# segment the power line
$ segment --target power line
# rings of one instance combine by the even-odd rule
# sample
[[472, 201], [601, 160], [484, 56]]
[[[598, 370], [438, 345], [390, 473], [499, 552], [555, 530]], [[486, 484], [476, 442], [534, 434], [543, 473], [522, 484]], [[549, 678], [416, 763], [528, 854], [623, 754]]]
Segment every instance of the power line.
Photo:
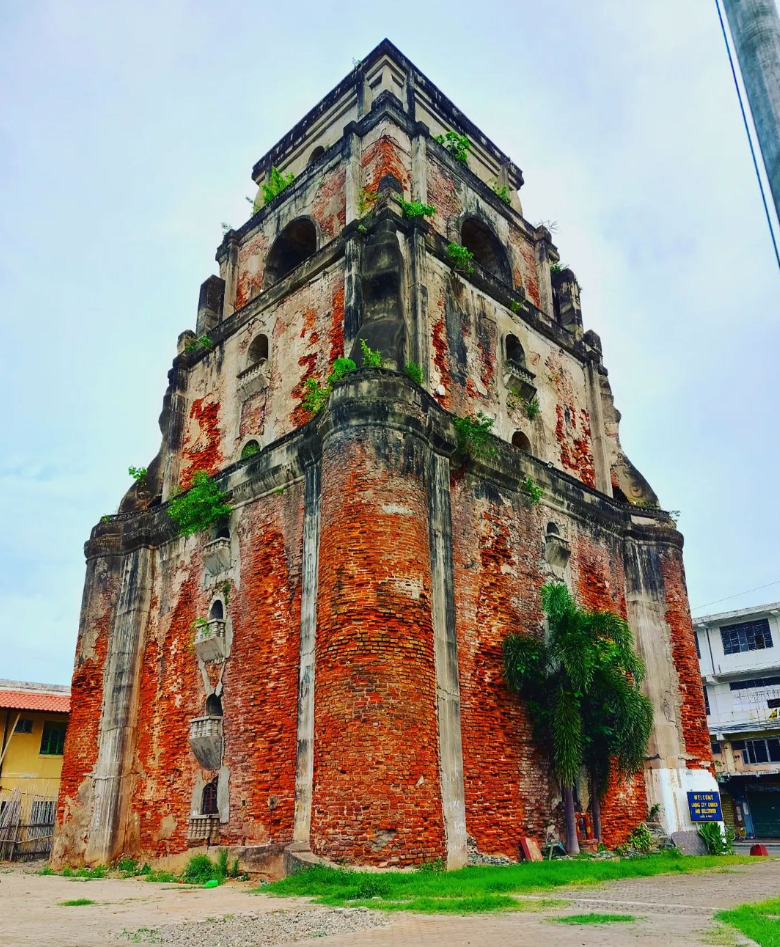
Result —
[[739, 597], [746, 594], [780, 584], [780, 579], [764, 585], [743, 591], [739, 593], [716, 600], [694, 608], [691, 611], [698, 611], [711, 605]]
[[720, 0], [715, 0], [716, 6], [730, 65], [745, 129], [762, 200], [778, 267], [780, 268], [780, 253], [775, 236], [773, 225], [755, 152], [745, 109], [733, 59], [720, 6]]

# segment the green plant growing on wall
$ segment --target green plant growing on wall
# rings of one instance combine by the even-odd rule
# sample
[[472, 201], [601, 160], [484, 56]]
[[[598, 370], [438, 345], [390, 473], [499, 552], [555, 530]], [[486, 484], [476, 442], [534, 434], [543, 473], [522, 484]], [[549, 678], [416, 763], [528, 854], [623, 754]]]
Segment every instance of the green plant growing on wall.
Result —
[[412, 202], [408, 202], [399, 198], [399, 203], [401, 207], [404, 217], [411, 219], [423, 217], [423, 218], [433, 216], [437, 210], [434, 206], [425, 204], [418, 201]]
[[216, 482], [210, 478], [207, 472], [200, 470], [192, 474], [192, 486], [186, 491], [173, 498], [170, 502], [168, 510], [170, 516], [176, 524], [180, 535], [192, 535], [231, 515], [232, 509], [226, 502], [227, 495], [222, 492]]
[[468, 160], [468, 154], [471, 144], [467, 136], [459, 134], [453, 131], [449, 131], [444, 134], [436, 136], [436, 141], [442, 145], [456, 161], [466, 164]]
[[328, 378], [328, 385], [331, 386], [342, 379], [346, 375], [356, 370], [356, 363], [350, 358], [342, 357], [335, 360], [331, 368], [331, 372]]
[[526, 415], [530, 420], [534, 420], [538, 416], [540, 409], [539, 400], [535, 397], [530, 400], [525, 400], [523, 402]]
[[383, 361], [381, 353], [377, 350], [374, 350], [369, 347], [365, 339], [361, 338], [362, 368], [383, 368]]
[[517, 313], [526, 309], [526, 304], [524, 301], [512, 300], [510, 303], [510, 309], [513, 313]]
[[290, 173], [286, 175], [282, 173], [273, 165], [268, 180], [261, 187], [263, 196], [264, 204], [268, 204], [273, 200], [284, 190], [291, 185], [294, 179], [294, 174]]
[[464, 456], [478, 457], [491, 455], [496, 453], [496, 449], [491, 442], [494, 419], [490, 418], [480, 410], [474, 415], [456, 416], [453, 421], [456, 430], [457, 446], [458, 453]]
[[240, 459], [243, 460], [247, 459], [260, 453], [261, 448], [256, 441], [249, 441], [243, 448], [241, 452]]
[[188, 353], [196, 353], [202, 350], [210, 350], [213, 346], [213, 340], [207, 335], [204, 334], [192, 339], [185, 344], [185, 351]]
[[208, 628], [208, 620], [202, 617], [197, 617], [193, 622], [191, 626], [196, 635], [201, 632], [205, 633]]
[[561, 786], [564, 803], [564, 817], [567, 852], [572, 856], [579, 852], [575, 822], [574, 783], [584, 765], [591, 780], [591, 801], [595, 835], [601, 840], [600, 802], [612, 774], [627, 776], [637, 772], [643, 765], [653, 719], [653, 707], [640, 690], [646, 669], [634, 649], [631, 631], [625, 620], [611, 611], [588, 610], [578, 605], [565, 585], [551, 582], [541, 588], [542, 605], [547, 619], [547, 633], [543, 639], [525, 634], [510, 634], [504, 641], [504, 671], [508, 685], [526, 701], [538, 745], [549, 752], [552, 768]]
[[544, 493], [543, 488], [538, 485], [529, 475], [520, 484], [523, 493], [526, 497], [531, 505], [539, 503]]
[[360, 194], [358, 200], [358, 211], [360, 218], [372, 212], [378, 198], [378, 192], [365, 189], [363, 189]]
[[465, 247], [454, 242], [450, 242], [447, 247], [447, 252], [454, 269], [466, 273], [470, 275], [474, 273], [474, 268], [472, 264], [474, 254]]
[[559, 262], [554, 262], [550, 264], [550, 273], [555, 275], [556, 274], [560, 274], [563, 270], [568, 269], [568, 266]]
[[145, 467], [131, 467], [128, 468], [128, 474], [138, 483], [145, 482], [148, 475], [148, 469]]
[[492, 189], [496, 196], [508, 205], [511, 205], [511, 199], [508, 188], [506, 185], [499, 187], [498, 181], [492, 185]]
[[410, 361], [405, 364], [405, 374], [417, 385], [422, 386], [423, 378], [422, 370], [418, 363]]

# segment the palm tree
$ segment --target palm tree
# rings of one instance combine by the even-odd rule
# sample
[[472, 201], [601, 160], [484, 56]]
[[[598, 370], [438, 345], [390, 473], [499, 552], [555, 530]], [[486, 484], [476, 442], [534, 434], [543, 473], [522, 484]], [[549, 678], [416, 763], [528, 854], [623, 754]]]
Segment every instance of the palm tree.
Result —
[[561, 786], [564, 804], [565, 848], [570, 855], [579, 853], [575, 822], [574, 783], [583, 765], [587, 767], [590, 778], [594, 823], [597, 839], [601, 837], [600, 802], [613, 772], [625, 777], [642, 767], [652, 723], [652, 706], [640, 689], [645, 667], [633, 648], [632, 634], [626, 621], [613, 612], [588, 610], [578, 606], [565, 585], [554, 583], [543, 585], [541, 594], [548, 630], [544, 640], [526, 635], [512, 634], [504, 642], [505, 678], [527, 703], [537, 742], [550, 752], [553, 771]]

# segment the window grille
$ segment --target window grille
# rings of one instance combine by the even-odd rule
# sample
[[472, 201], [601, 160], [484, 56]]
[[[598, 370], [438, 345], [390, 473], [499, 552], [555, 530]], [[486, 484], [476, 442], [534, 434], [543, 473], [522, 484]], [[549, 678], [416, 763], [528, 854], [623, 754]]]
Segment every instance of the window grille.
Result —
[[755, 650], [771, 648], [773, 644], [767, 618], [756, 621], [720, 627], [721, 635], [725, 654], [735, 654]]

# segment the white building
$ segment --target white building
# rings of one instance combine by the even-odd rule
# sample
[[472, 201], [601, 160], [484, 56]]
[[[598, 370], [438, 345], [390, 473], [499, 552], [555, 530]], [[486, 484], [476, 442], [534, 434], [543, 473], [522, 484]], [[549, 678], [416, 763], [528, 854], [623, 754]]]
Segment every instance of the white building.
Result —
[[706, 616], [694, 620], [700, 664], [717, 778], [720, 785], [724, 816], [742, 837], [771, 838], [780, 836], [780, 607], [779, 603]]

